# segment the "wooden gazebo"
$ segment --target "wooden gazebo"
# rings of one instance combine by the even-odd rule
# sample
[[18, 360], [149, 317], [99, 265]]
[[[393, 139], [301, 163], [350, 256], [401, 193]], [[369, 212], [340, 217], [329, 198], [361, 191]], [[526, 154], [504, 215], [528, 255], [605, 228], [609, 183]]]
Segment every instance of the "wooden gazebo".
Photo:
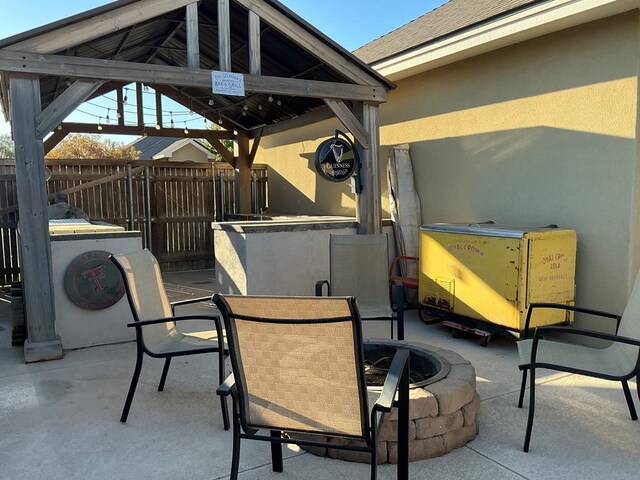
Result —
[[[121, 0], [0, 41], [0, 100], [6, 118], [11, 121], [15, 149], [17, 185], [23, 255], [22, 259], [28, 326], [25, 353], [27, 362], [61, 357], [62, 351], [56, 336], [44, 162], [44, 154], [71, 132], [97, 133], [95, 125], [62, 122], [66, 117], [85, 101], [112, 91], [116, 93], [118, 113], [124, 111], [123, 87], [135, 82], [138, 108], [138, 125], [125, 125], [121, 114], [116, 125], [102, 125], [101, 133], [137, 135], [186, 136], [182, 128], [169, 128], [162, 124], [161, 105], [163, 95], [223, 126], [223, 131], [189, 130], [189, 137], [206, 138], [236, 170], [236, 203], [242, 213], [250, 209], [250, 171], [261, 137], [336, 116], [356, 140], [362, 163], [362, 189], [357, 202], [357, 215], [361, 233], [377, 233], [381, 228], [378, 107], [393, 85], [276, 0]], [[212, 93], [212, 71], [242, 74], [245, 92], [243, 96], [220, 95]], [[145, 127], [141, 104], [143, 84], [156, 90], [157, 127]], [[226, 149], [220, 139], [233, 139], [236, 143], [235, 153]]]

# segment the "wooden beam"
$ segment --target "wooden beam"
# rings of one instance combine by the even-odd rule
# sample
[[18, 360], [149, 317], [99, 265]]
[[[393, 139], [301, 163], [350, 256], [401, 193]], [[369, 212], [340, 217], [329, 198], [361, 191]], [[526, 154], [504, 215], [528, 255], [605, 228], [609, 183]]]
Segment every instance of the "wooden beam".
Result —
[[250, 166], [252, 166], [254, 162], [259, 146], [262, 137], [262, 133], [263, 129], [260, 129], [258, 133], [254, 138], [253, 142], [249, 156], [249, 162]]
[[219, 58], [219, 70], [224, 71], [232, 71], [231, 56], [231, 38], [230, 15], [230, 7], [229, 0], [218, 0], [218, 36]]
[[[44, 55], [0, 50], [0, 71], [104, 80], [110, 81], [141, 82], [151, 84], [205, 88], [211, 88], [211, 72], [207, 70], [190, 70], [186, 68], [76, 57], [55, 55]], [[259, 93], [270, 93], [274, 95], [295, 96], [310, 98], [329, 98], [379, 103], [387, 101], [387, 89], [382, 86], [368, 86], [279, 77], [244, 75], [245, 89], [250, 92]]]
[[48, 134], [82, 103], [96, 90], [105, 82], [97, 81], [84, 81], [78, 80], [53, 101], [45, 110], [40, 112], [36, 118], [36, 133], [39, 139], [41, 139]]
[[239, 4], [256, 14], [266, 22], [318, 58], [331, 65], [339, 72], [358, 84], [376, 86], [382, 86], [381, 81], [375, 78], [353, 60], [350, 60], [341, 54], [332, 46], [324, 42], [319, 35], [315, 35], [304, 28], [268, 3], [262, 0], [234, 0]]
[[17, 199], [20, 207], [21, 261], [22, 284], [25, 298], [29, 300], [24, 303], [28, 320], [27, 327], [28, 339], [25, 345], [25, 358], [26, 362], [62, 358], [62, 348], [55, 332], [55, 313], [51, 245], [48, 229], [48, 207], [44, 163], [43, 142], [36, 137], [35, 126], [41, 103], [39, 77], [10, 77], [10, 88], [12, 129], [15, 146]]
[[125, 126], [124, 109], [124, 100], [123, 89], [124, 88], [120, 87], [116, 89], [117, 117], [117, 124], [121, 126]]
[[160, 92], [156, 91], [155, 94], [155, 102], [156, 122], [156, 126], [163, 127], [162, 102], [162, 96]]
[[251, 213], [251, 166], [249, 160], [249, 139], [246, 132], [239, 132], [236, 139], [238, 150], [238, 155], [235, 159], [235, 191], [236, 213]]
[[260, 18], [254, 11], [249, 11], [248, 22], [249, 46], [249, 73], [252, 75], [261, 75], [261, 31]]
[[144, 126], [144, 112], [143, 87], [141, 83], [137, 81], [136, 86], [136, 98], [137, 118], [137, 122], [138, 126]]
[[61, 124], [62, 130], [55, 131], [67, 134], [72, 133], [80, 133], [118, 135], [136, 135], [159, 136], [177, 138], [199, 138], [234, 139], [233, 132], [225, 130], [215, 130], [193, 129], [189, 128], [189, 134], [184, 134], [184, 129], [178, 128], [162, 128], [158, 130], [154, 127], [142, 126], [136, 126], [102, 125], [102, 130], [97, 130], [97, 124], [93, 124], [69, 122]]
[[67, 136], [69, 132], [62, 130], [56, 129], [44, 142], [44, 154], [46, 155], [54, 148]]
[[206, 138], [209, 142], [215, 149], [224, 159], [228, 163], [233, 167], [235, 167], [236, 161], [233, 152], [226, 148], [219, 139], [214, 137]]
[[325, 98], [324, 101], [327, 106], [333, 111], [336, 116], [343, 124], [354, 136], [359, 143], [365, 148], [369, 148], [369, 137], [366, 130], [343, 101]]
[[6, 49], [16, 51], [24, 51], [36, 53], [55, 53], [126, 28], [184, 7], [193, 2], [193, 0], [141, 0], [110, 11], [53, 30], [6, 47]]
[[200, 69], [200, 63], [199, 39], [198, 22], [198, 2], [187, 5], [186, 10], [187, 57], [187, 61], [189, 69]]
[[308, 113], [270, 125], [265, 127], [252, 130], [249, 132], [250, 138], [255, 138], [261, 133], [263, 137], [276, 134], [296, 128], [300, 128], [333, 118], [335, 117], [333, 113], [328, 107], [322, 107]]

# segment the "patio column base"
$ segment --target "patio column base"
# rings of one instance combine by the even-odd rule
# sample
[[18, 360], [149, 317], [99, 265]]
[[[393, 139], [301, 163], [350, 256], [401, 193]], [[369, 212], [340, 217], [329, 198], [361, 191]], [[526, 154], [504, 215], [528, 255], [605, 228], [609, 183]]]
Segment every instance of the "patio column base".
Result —
[[38, 342], [32, 343], [28, 340], [25, 341], [24, 346], [24, 351], [25, 363], [29, 363], [52, 360], [55, 360], [63, 358], [63, 353], [62, 344], [60, 338], [56, 336], [56, 340], [45, 342]]

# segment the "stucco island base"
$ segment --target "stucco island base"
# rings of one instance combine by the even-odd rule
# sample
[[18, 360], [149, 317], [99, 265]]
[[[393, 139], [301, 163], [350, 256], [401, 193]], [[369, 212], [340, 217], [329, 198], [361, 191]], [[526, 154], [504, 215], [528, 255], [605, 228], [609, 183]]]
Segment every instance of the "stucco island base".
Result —
[[[452, 365], [447, 377], [424, 387], [412, 388], [410, 392], [409, 459], [413, 461], [441, 456], [463, 446], [477, 436], [479, 430], [477, 419], [480, 403], [480, 398], [476, 391], [476, 377], [473, 365], [455, 352], [412, 341], [411, 346], [420, 347], [444, 357]], [[378, 463], [397, 463], [397, 411], [395, 408], [383, 421], [379, 431], [378, 442]], [[327, 448], [302, 447], [310, 452], [320, 456], [365, 463], [370, 462], [370, 455], [366, 453], [331, 449], [330, 444], [356, 442], [342, 439], [331, 439], [324, 437], [320, 440], [314, 436], [313, 440], [327, 442]]]

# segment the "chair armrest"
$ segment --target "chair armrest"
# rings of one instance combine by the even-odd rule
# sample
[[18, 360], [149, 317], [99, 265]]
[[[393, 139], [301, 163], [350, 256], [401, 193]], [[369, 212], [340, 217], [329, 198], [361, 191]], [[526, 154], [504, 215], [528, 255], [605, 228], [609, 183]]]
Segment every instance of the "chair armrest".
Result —
[[156, 319], [136, 321], [131, 323], [127, 324], [127, 327], [131, 327], [140, 328], [149, 325], [160, 324], [164, 323], [181, 321], [188, 320], [213, 320], [216, 324], [220, 324], [220, 317], [213, 315], [207, 315], [195, 314], [193, 315], [188, 315], [168, 317]]
[[396, 256], [392, 262], [389, 268], [388, 274], [389, 278], [391, 278], [398, 262], [398, 261], [403, 260], [409, 260], [418, 261], [419, 259], [418, 257], [401, 255], [402, 256]]
[[318, 281], [316, 282], [315, 291], [315, 295], [318, 296], [323, 296], [322, 291], [323, 286], [326, 284], [327, 288], [327, 296], [331, 296], [331, 287], [329, 281], [325, 280], [321, 280], [323, 281]]
[[621, 316], [612, 313], [574, 306], [570, 305], [549, 303], [530, 303], [525, 323], [525, 339], [529, 338], [530, 321], [533, 309], [536, 308], [540, 308], [559, 309], [598, 316], [602, 317], [615, 319], [617, 321], [616, 332], [617, 332], [621, 318]]
[[188, 299], [172, 302], [170, 304], [171, 309], [173, 314], [175, 314], [175, 307], [190, 304], [198, 303], [206, 301], [212, 301], [211, 295], [206, 297], [200, 297], [196, 298]]
[[613, 334], [583, 329], [576, 329], [571, 327], [559, 326], [546, 326], [537, 328], [533, 338], [531, 352], [530, 367], [532, 364], [535, 368], [535, 363], [537, 352], [537, 348], [539, 341], [545, 334], [554, 333], [569, 333], [573, 335], [578, 335], [632, 345], [640, 347], [640, 340]]
[[230, 395], [234, 397], [236, 388], [234, 375], [232, 372], [216, 390], [217, 395], [225, 397]]
[[398, 349], [394, 356], [383, 386], [382, 393], [374, 405], [372, 410], [382, 412], [389, 413], [393, 405], [396, 393], [398, 390], [404, 370], [409, 368], [409, 351], [405, 349]]

